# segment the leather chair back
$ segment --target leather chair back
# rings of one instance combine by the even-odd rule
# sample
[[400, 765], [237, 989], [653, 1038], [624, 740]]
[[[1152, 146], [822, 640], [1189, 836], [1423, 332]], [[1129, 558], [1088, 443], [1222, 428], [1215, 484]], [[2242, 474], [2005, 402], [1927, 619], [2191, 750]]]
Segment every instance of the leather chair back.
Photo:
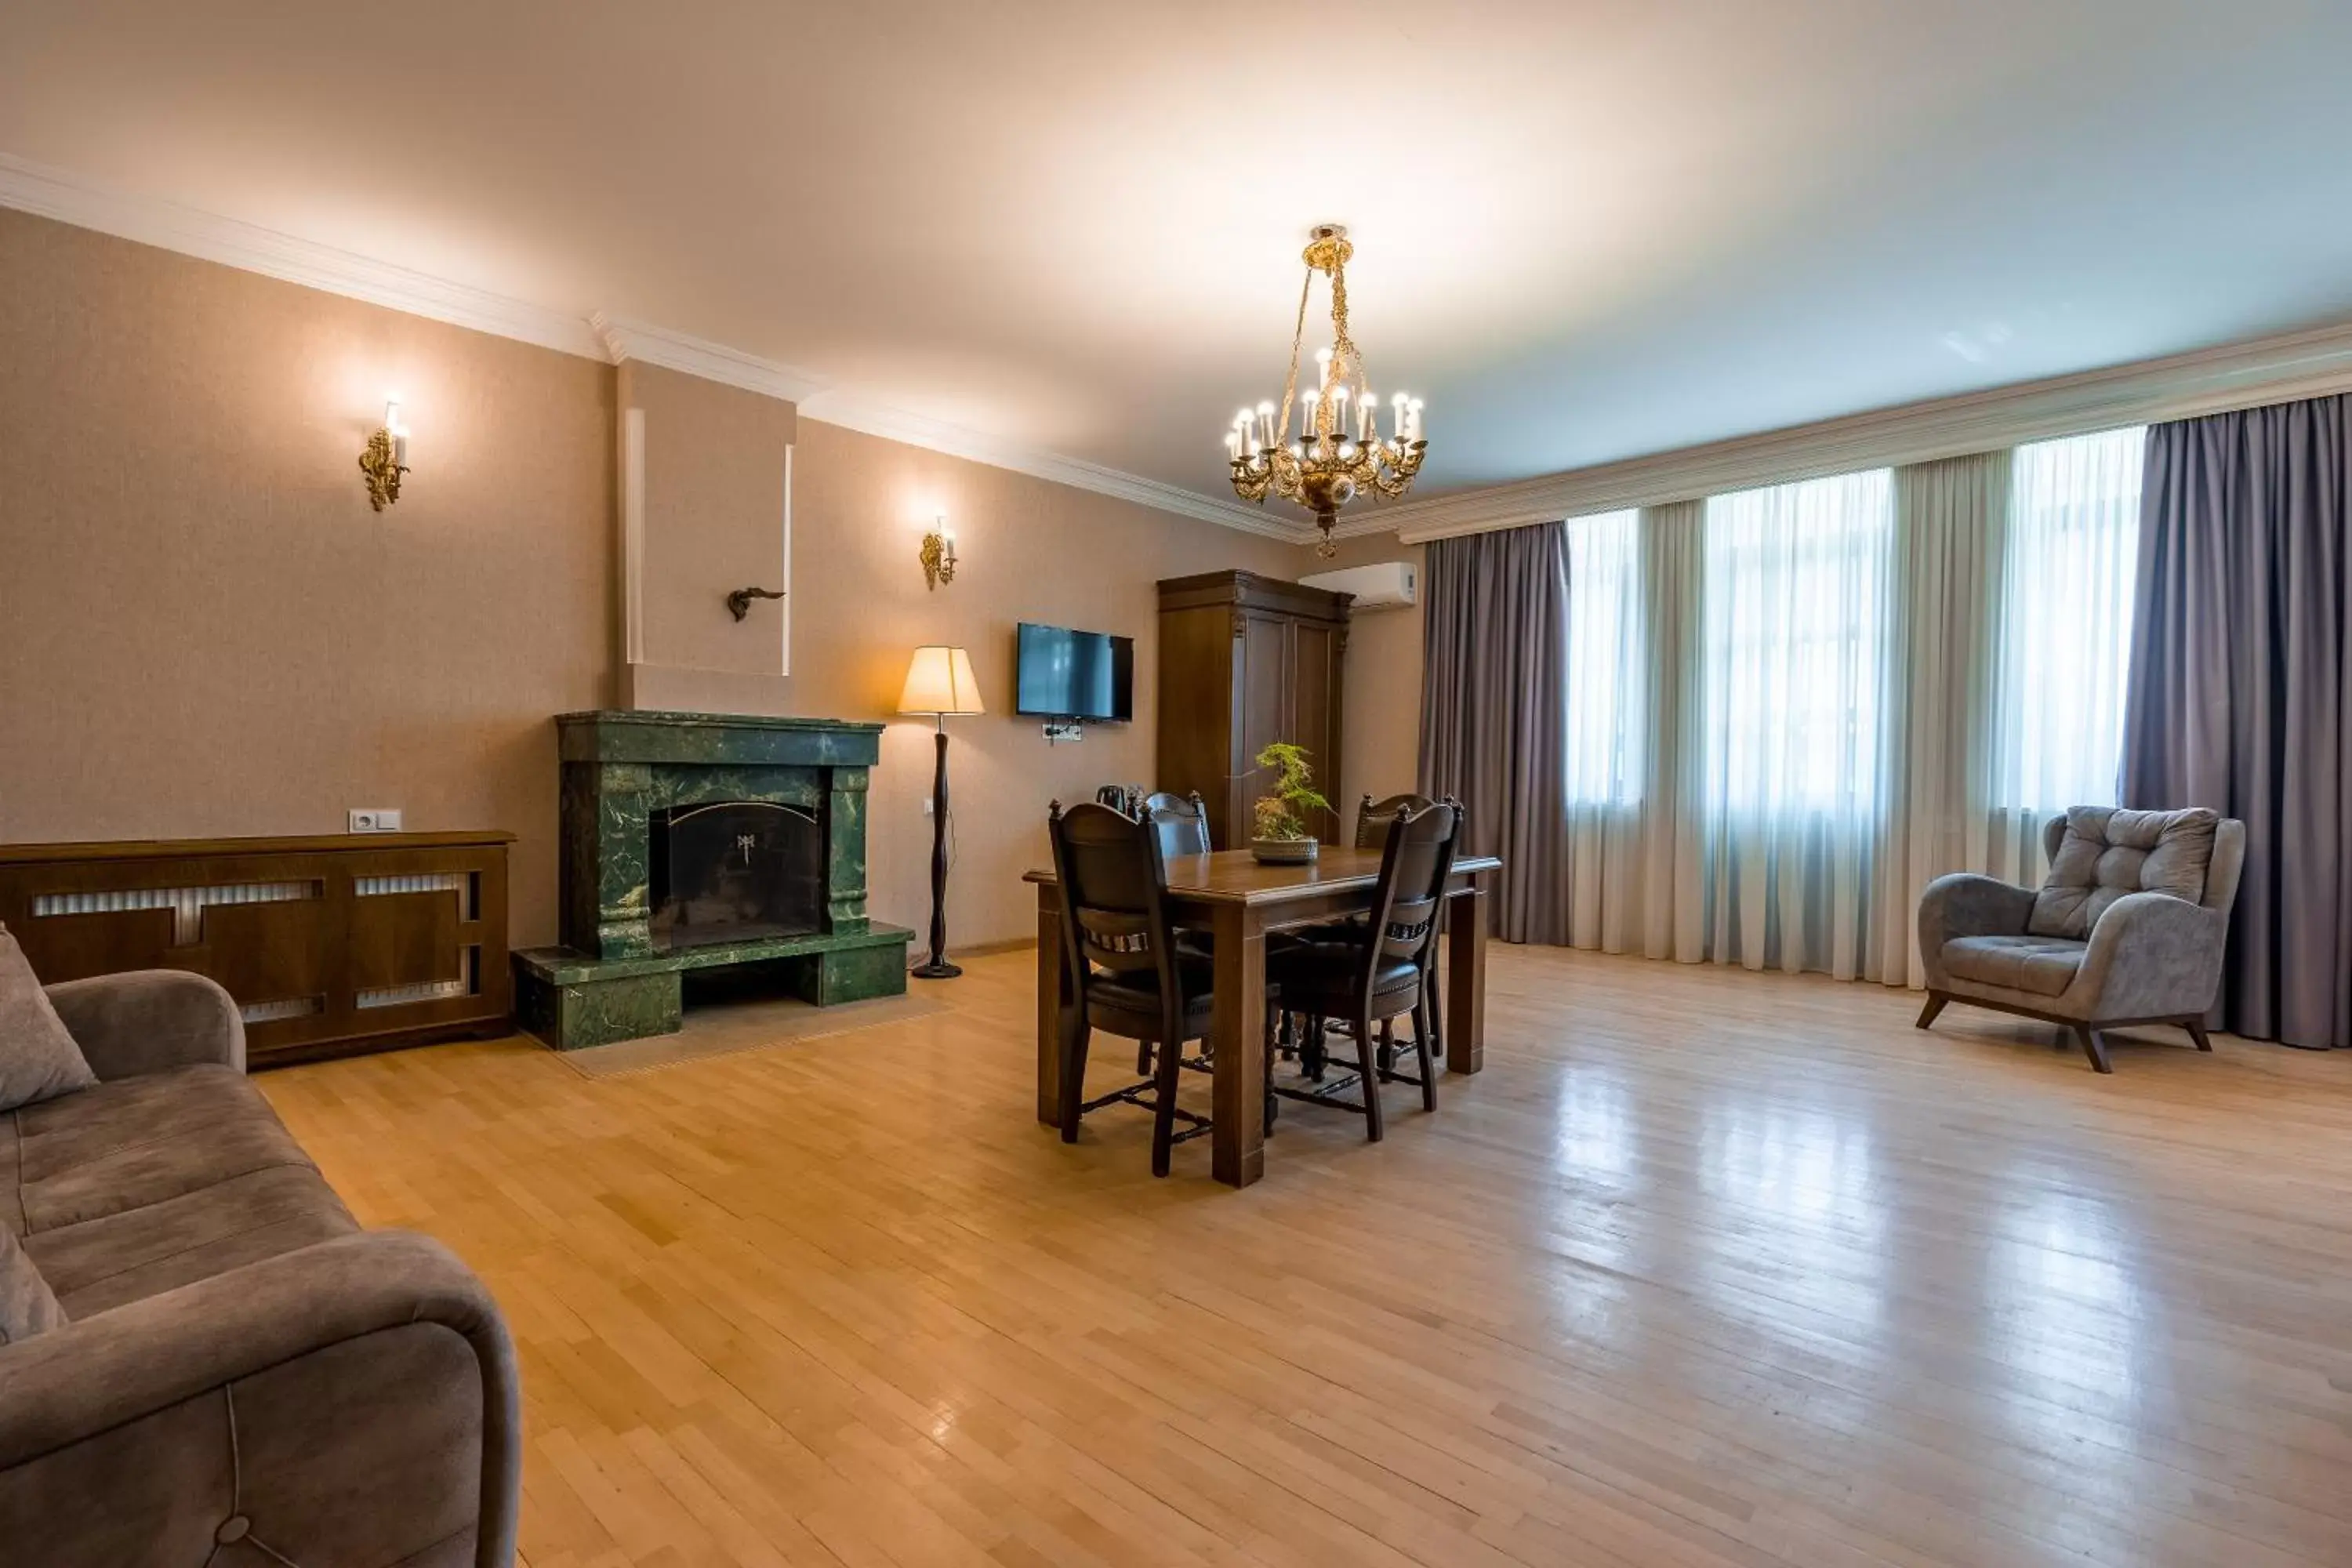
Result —
[[1401, 816], [1409, 812], [1425, 811], [1437, 803], [1430, 798], [1417, 794], [1407, 793], [1390, 796], [1377, 803], [1369, 794], [1363, 795], [1356, 821], [1354, 846], [1359, 848], [1379, 848], [1386, 843], [1391, 826]]

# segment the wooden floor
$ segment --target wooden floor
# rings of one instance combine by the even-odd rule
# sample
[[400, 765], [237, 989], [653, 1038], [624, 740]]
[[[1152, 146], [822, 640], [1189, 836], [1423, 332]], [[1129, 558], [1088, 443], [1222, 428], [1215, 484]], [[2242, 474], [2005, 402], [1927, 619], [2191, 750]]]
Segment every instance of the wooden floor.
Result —
[[1210, 1182], [1205, 1140], [1180, 1146], [1171, 1180], [1148, 1177], [1146, 1118], [1113, 1109], [1071, 1149], [1034, 1124], [1030, 954], [977, 960], [940, 1016], [595, 1082], [528, 1041], [451, 1047], [274, 1072], [263, 1087], [364, 1221], [433, 1232], [488, 1279], [519, 1337], [529, 1424], [522, 1545], [532, 1568], [634, 1564], [1801, 1564], [2352, 1563], [2352, 1060], [2223, 1038], [2203, 1058], [2175, 1038], [2119, 1039], [2114, 1077], [2096, 1077], [2047, 1029], [1955, 1006], [1932, 1035], [1911, 1030], [1916, 997], [1874, 987], [1498, 946], [1493, 959], [1487, 1068], [1428, 1117], [1397, 1087], [1382, 1146], [1343, 1114], [1286, 1107], [1260, 1185], [1238, 1194]]

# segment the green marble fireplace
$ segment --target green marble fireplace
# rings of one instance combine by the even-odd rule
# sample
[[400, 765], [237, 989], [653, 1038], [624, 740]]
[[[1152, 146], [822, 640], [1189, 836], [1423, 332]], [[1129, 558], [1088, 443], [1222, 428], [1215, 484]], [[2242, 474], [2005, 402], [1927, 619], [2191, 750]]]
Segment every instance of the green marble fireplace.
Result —
[[866, 804], [869, 772], [877, 760], [881, 724], [712, 714], [604, 710], [560, 715], [562, 945], [516, 952], [517, 1012], [525, 1028], [562, 1050], [677, 1031], [688, 971], [754, 966], [780, 988], [819, 1005], [905, 992], [908, 930], [871, 921], [866, 915]]

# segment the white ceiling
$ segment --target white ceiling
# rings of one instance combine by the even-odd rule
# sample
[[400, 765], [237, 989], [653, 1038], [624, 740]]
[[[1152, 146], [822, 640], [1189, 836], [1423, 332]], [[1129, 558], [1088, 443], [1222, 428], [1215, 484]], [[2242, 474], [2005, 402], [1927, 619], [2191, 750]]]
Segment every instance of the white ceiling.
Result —
[[1235, 405], [1278, 391], [1308, 223], [1349, 224], [1355, 326], [1376, 387], [1426, 395], [1433, 454], [1416, 493], [1496, 482], [1906, 401], [2137, 359], [2352, 316], [2352, 5], [2341, 0], [1519, 0], [1280, 6], [1020, 0], [868, 4], [268, 0], [9, 0], [0, 11], [0, 152], [580, 316], [600, 309], [793, 364], [902, 410], [1216, 495], [1223, 487], [1220, 438]]

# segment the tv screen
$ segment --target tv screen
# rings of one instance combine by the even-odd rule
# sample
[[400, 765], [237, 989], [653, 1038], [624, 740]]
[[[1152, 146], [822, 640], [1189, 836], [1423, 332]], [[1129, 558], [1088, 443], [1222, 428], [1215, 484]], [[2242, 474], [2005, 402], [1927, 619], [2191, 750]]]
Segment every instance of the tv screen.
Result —
[[1131, 719], [1133, 643], [1130, 637], [1022, 622], [1018, 627], [1016, 712], [1024, 715], [1128, 721]]

